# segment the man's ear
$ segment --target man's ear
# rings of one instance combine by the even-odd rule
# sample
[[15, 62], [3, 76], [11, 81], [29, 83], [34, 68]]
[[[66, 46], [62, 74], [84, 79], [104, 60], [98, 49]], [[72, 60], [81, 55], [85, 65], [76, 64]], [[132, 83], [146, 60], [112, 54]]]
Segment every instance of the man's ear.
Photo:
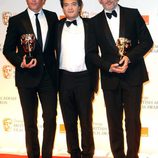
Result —
[[103, 0], [98, 0], [100, 4], [102, 4], [101, 1]]
[[43, 4], [45, 4], [46, 0], [43, 0]]

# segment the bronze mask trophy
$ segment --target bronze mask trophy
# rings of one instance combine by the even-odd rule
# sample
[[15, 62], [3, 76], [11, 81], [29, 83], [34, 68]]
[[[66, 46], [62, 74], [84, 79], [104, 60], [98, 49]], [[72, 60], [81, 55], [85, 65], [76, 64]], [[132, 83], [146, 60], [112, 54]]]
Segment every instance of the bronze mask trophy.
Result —
[[26, 63], [29, 63], [33, 57], [31, 53], [32, 53], [35, 47], [35, 35], [33, 34], [23, 34], [21, 37], [21, 44], [23, 48], [26, 55]]
[[[131, 46], [131, 40], [128, 39], [123, 37], [119, 37], [116, 43], [117, 49], [118, 47], [118, 53], [119, 59], [118, 63], [120, 61], [127, 52], [127, 51]], [[124, 64], [119, 64], [121, 66]]]

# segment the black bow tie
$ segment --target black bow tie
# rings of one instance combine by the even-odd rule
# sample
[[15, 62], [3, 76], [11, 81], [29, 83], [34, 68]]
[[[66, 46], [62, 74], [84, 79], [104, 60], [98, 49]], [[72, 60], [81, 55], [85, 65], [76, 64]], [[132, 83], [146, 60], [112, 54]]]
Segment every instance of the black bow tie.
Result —
[[72, 24], [77, 25], [77, 21], [75, 20], [71, 21], [67, 21], [65, 22], [67, 27], [68, 27]]
[[106, 12], [107, 17], [110, 19], [111, 19], [113, 14], [114, 17], [117, 17], [117, 14], [115, 10], [114, 10], [110, 13]]

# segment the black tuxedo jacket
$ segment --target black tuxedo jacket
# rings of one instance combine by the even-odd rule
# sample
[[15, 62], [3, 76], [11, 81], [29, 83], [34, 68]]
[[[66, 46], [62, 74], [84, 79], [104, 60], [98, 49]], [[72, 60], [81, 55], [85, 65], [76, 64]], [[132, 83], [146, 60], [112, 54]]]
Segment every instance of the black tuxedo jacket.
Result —
[[[133, 9], [122, 7], [120, 5], [120, 22], [119, 37], [125, 37], [131, 40], [131, 46], [126, 55], [128, 56], [131, 62], [126, 72], [127, 73], [121, 74], [113, 73], [109, 72], [110, 66], [111, 64], [116, 63], [117, 60], [118, 62], [118, 53], [117, 55], [118, 50], [115, 42], [107, 22], [107, 21], [104, 10], [91, 19], [91, 34], [94, 35], [91, 39], [91, 45], [93, 48], [88, 51], [87, 55], [87, 59], [101, 69], [101, 80], [102, 88], [105, 89], [113, 89], [117, 87], [121, 79], [122, 80], [132, 86], [134, 86], [140, 85], [144, 82], [148, 80], [148, 76], [143, 56], [149, 51], [153, 44], [153, 42], [150, 34], [142, 17], [137, 9]], [[101, 58], [98, 54], [97, 50], [97, 46], [101, 47], [100, 48], [101, 54]]]
[[36, 40], [35, 44], [35, 48], [33, 52], [32, 51], [33, 56], [37, 59], [37, 66], [31, 69], [27, 69], [23, 68], [20, 67], [24, 54], [24, 51], [21, 44], [21, 35], [24, 34], [30, 34], [34, 33], [33, 30], [32, 26], [27, 10], [25, 10], [25, 11], [15, 16], [10, 18], [5, 41], [4, 45], [4, 49], [3, 53], [8, 60], [14, 65], [16, 69], [15, 76], [16, 86], [21, 87], [35, 87], [40, 82], [44, 68], [43, 64], [45, 64], [45, 67], [52, 79], [54, 86], [56, 86], [57, 78], [57, 68], [55, 54], [55, 35], [56, 25], [58, 21], [58, 19], [56, 13], [45, 10], [43, 10], [48, 24], [48, 31], [43, 53], [41, 47], [37, 40]]
[[[93, 66], [90, 62], [86, 60], [86, 64], [88, 71], [89, 74], [91, 79], [90, 82], [91, 80], [91, 87], [94, 92], [97, 92], [98, 88], [98, 70], [97, 66], [95, 69]], [[61, 39], [63, 27], [66, 20], [65, 18], [61, 20], [60, 21], [57, 28], [57, 54], [58, 68], [59, 66], [59, 60], [61, 48]], [[91, 47], [90, 43], [91, 37], [90, 37], [91, 35], [89, 31], [90, 31], [89, 27], [90, 27], [89, 23], [89, 19], [85, 18], [82, 18], [84, 27], [85, 35], [85, 53], [87, 53], [89, 48], [90, 47]], [[75, 49], [74, 52], [75, 54]]]

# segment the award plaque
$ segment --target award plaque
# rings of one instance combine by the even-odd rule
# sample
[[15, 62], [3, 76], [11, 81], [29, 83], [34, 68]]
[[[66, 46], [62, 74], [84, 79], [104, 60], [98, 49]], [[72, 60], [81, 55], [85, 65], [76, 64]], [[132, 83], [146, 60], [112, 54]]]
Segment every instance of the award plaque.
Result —
[[118, 63], [120, 61], [127, 52], [127, 51], [131, 46], [131, 40], [128, 39], [123, 37], [122, 37], [118, 38], [118, 39], [116, 43], [116, 47], [117, 45], [118, 51], [119, 60]]
[[33, 34], [23, 34], [21, 37], [21, 44], [26, 55], [26, 63], [29, 63], [33, 57], [31, 53], [32, 53], [35, 47], [35, 35]]

